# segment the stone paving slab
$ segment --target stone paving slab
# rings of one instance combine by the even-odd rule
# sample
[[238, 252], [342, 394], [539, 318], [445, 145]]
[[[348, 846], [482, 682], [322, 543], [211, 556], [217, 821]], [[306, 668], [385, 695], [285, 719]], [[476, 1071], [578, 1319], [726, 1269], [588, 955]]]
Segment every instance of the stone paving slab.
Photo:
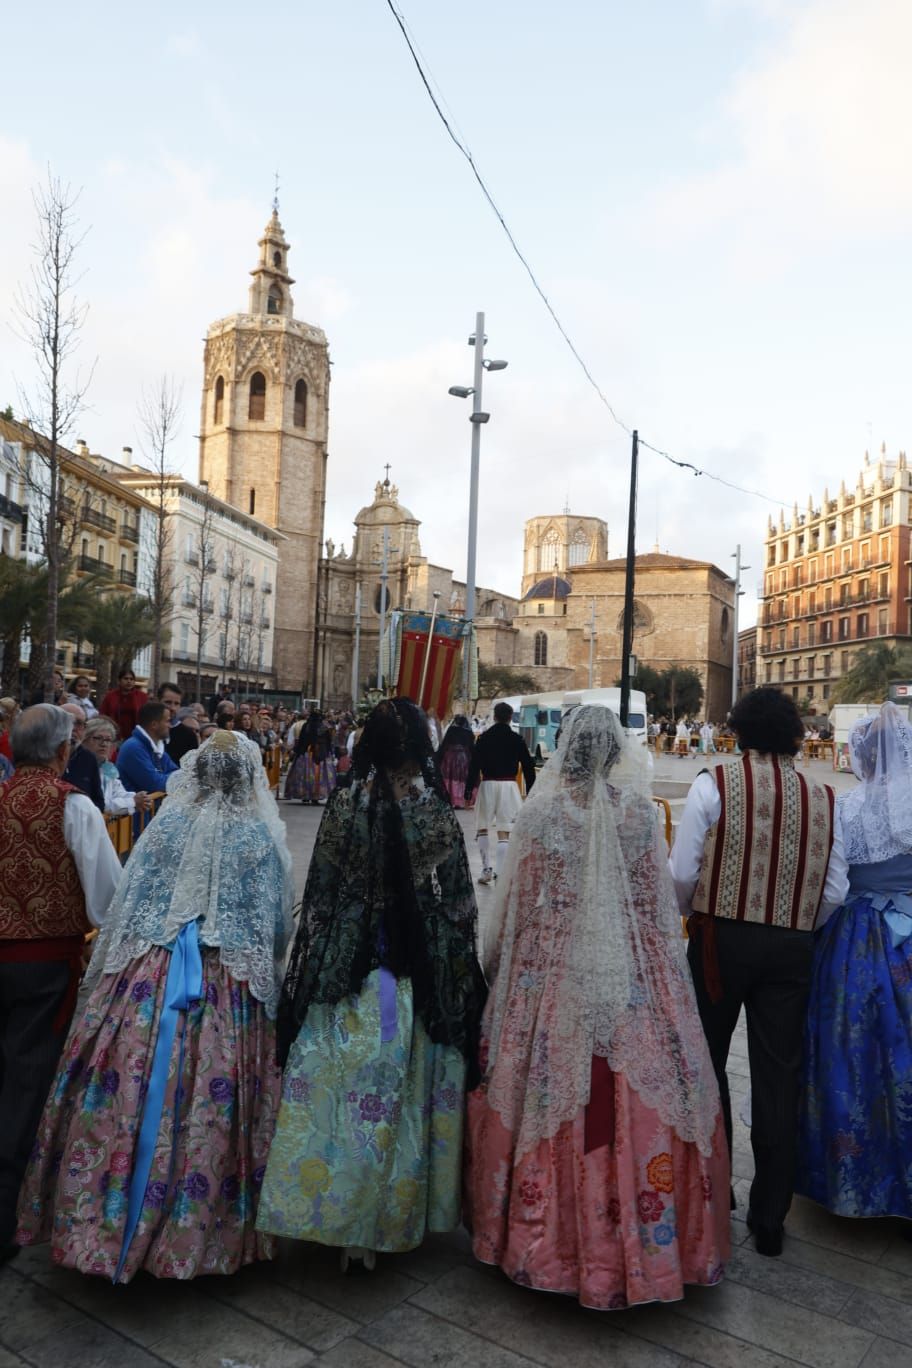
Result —
[[[203, 1278], [185, 1285], [139, 1276], [124, 1289], [52, 1266], [46, 1248], [28, 1249], [0, 1272], [0, 1368], [302, 1368], [576, 1368], [789, 1368], [912, 1368], [912, 1247], [900, 1237], [900, 1221], [853, 1221], [836, 1218], [798, 1197], [790, 1214], [784, 1251], [779, 1261], [757, 1256], [743, 1219], [752, 1166], [749, 1135], [738, 1114], [748, 1083], [746, 1041], [740, 1031], [733, 1042], [730, 1076], [734, 1114], [734, 1174], [739, 1207], [732, 1220], [733, 1250], [725, 1281], [716, 1288], [690, 1288], [679, 1303], [608, 1313], [583, 1310], [571, 1299], [529, 1291], [473, 1260], [465, 1231], [431, 1238], [409, 1255], [381, 1256], [374, 1275], [342, 1277], [337, 1251], [282, 1241], [274, 1264], [254, 1266], [229, 1279]], [[321, 814], [318, 809], [282, 804], [301, 887]], [[479, 872], [472, 814], [461, 814], [474, 873]], [[481, 918], [493, 902], [493, 889], [478, 890]]]

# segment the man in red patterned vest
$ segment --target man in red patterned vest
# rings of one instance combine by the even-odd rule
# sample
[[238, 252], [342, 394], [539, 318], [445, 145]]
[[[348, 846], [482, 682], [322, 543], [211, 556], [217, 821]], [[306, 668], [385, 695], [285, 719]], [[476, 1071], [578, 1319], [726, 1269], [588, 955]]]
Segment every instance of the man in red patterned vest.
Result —
[[812, 933], [821, 908], [839, 906], [848, 891], [847, 867], [839, 840], [834, 843], [834, 790], [805, 778], [793, 766], [805, 732], [792, 698], [769, 686], [744, 696], [733, 709], [729, 722], [739, 741], [741, 756], [698, 775], [689, 792], [669, 862], [682, 914], [688, 918], [690, 963], [701, 1017], [718, 1078], [728, 1138], [732, 1145], [732, 1117], [726, 1070], [730, 1042], [741, 1011], [745, 1007], [751, 1074], [752, 1112], [751, 1137], [755, 1166], [747, 1219], [760, 1254], [781, 1254], [784, 1221], [792, 1199], [796, 1151], [797, 1107], [804, 1025], [813, 954]]
[[76, 1002], [86, 932], [100, 924], [122, 873], [101, 814], [89, 798], [61, 779], [68, 760], [73, 718], [58, 705], [38, 704], [24, 711], [13, 726], [11, 741], [16, 772], [0, 788], [0, 1263], [17, 1252], [13, 1239], [18, 1191]]

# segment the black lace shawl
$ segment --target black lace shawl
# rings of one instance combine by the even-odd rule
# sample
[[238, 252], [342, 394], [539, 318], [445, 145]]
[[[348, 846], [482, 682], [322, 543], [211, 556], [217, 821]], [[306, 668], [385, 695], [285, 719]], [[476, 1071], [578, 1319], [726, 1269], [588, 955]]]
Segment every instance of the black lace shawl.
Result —
[[283, 1064], [312, 1003], [334, 1003], [359, 992], [366, 977], [380, 965], [411, 980], [415, 1011], [433, 1042], [458, 1048], [468, 1062], [469, 1087], [478, 1081], [477, 1044], [487, 988], [476, 956], [477, 907], [461, 829], [449, 803], [431, 788], [417, 789], [399, 803], [359, 780], [349, 789], [336, 789], [323, 816], [307, 878], [299, 926], [281, 996], [277, 1020], [279, 1065]]

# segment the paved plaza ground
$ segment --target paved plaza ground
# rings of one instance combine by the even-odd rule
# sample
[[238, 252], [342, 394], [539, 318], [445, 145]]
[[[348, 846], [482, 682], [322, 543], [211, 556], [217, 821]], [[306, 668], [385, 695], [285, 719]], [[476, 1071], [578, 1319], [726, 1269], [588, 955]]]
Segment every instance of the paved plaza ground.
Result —
[[[835, 1218], [797, 1198], [788, 1221], [784, 1255], [776, 1261], [756, 1256], [743, 1219], [753, 1165], [747, 1132], [736, 1118], [734, 1180], [739, 1206], [732, 1223], [733, 1251], [724, 1283], [713, 1289], [692, 1289], [678, 1304], [607, 1313], [585, 1311], [572, 1301], [515, 1287], [497, 1272], [474, 1263], [465, 1232], [431, 1238], [414, 1254], [380, 1257], [374, 1275], [342, 1278], [336, 1252], [285, 1242], [276, 1264], [255, 1266], [231, 1278], [202, 1278], [187, 1284], [158, 1282], [142, 1274], [124, 1289], [53, 1267], [46, 1249], [26, 1250], [0, 1273], [0, 1368], [155, 1368], [295, 1368], [310, 1364], [333, 1368], [482, 1368], [685, 1368], [785, 1368], [796, 1363], [814, 1368], [898, 1368], [912, 1364], [912, 1246], [902, 1241], [898, 1220], [854, 1222]], [[321, 811], [296, 805], [283, 806], [301, 887]], [[738, 1033], [729, 1066], [735, 1113], [747, 1089], [748, 1069], [743, 1033]], [[657, 758], [655, 778], [661, 784], [692, 778], [704, 761]], [[479, 897], [482, 918], [494, 892], [481, 887]], [[807, 770], [826, 778], [829, 767], [814, 761]], [[467, 837], [473, 833], [472, 814], [461, 814]], [[468, 840], [473, 869], [480, 872], [473, 840]], [[854, 781], [839, 775], [840, 789]]]

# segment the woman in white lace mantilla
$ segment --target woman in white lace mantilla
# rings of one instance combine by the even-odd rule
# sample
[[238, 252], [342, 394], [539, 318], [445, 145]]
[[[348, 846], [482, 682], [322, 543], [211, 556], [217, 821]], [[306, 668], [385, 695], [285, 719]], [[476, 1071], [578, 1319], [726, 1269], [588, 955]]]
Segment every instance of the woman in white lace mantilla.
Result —
[[586, 1306], [605, 1309], [681, 1297], [686, 1283], [711, 1284], [719, 1280], [729, 1249], [729, 1164], [717, 1086], [698, 1016], [677, 913], [640, 747], [626, 741], [615, 714], [600, 706], [581, 706], [568, 715], [558, 744], [517, 820], [493, 918], [485, 934], [485, 967], [492, 985], [483, 1023], [482, 1084], [468, 1099], [467, 1210], [476, 1258], [499, 1266], [518, 1283], [575, 1296]]
[[51, 1240], [55, 1262], [122, 1282], [142, 1268], [156, 1276], [186, 1279], [203, 1274], [232, 1272], [247, 1262], [271, 1256], [272, 1240], [254, 1230], [259, 1192], [278, 1105], [281, 1077], [275, 1061], [275, 1015], [293, 903], [292, 864], [275, 801], [268, 789], [258, 751], [224, 729], [182, 759], [180, 770], [169, 778], [167, 799], [138, 842], [127, 864], [88, 972], [89, 997], [73, 1024], [42, 1121], [20, 1201], [18, 1243]]

